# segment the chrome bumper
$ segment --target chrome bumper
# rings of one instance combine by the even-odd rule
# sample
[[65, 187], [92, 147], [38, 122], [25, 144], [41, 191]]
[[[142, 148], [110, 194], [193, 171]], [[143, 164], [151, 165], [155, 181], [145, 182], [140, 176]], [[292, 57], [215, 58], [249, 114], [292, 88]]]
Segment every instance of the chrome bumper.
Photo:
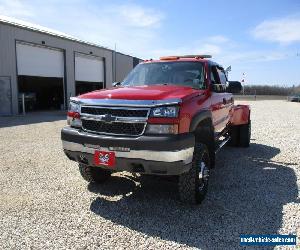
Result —
[[[185, 164], [188, 164], [192, 162], [194, 147], [188, 148], [176, 151], [164, 151], [142, 150], [130, 150], [125, 152], [123, 151], [114, 151], [117, 158], [140, 159], [148, 161], [167, 162], [176, 162], [181, 161]], [[69, 151], [86, 153], [90, 154], [94, 154], [96, 150], [105, 151], [112, 151], [105, 147], [99, 147], [98, 145], [94, 145], [88, 144], [88, 145], [66, 141], [62, 140], [63, 148], [64, 149]]]

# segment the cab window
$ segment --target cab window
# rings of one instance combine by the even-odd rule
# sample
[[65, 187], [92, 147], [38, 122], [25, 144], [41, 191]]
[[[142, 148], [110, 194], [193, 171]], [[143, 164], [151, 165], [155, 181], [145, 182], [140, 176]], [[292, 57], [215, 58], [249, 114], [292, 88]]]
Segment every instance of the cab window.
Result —
[[226, 90], [226, 85], [227, 79], [225, 74], [222, 68], [215, 66], [211, 66], [210, 71], [211, 71], [210, 78], [211, 76], [212, 91], [220, 93], [221, 92], [225, 92]]
[[227, 80], [226, 76], [222, 68], [217, 68], [217, 71], [219, 76], [220, 82], [221, 84], [226, 86]]

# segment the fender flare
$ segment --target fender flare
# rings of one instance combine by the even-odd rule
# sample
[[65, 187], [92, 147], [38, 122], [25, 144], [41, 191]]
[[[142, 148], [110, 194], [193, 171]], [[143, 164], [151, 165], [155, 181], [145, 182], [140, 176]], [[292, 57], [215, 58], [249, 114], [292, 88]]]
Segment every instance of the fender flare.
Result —
[[249, 123], [251, 118], [250, 115], [251, 111], [250, 106], [246, 105], [235, 105], [233, 108], [233, 113], [230, 120], [231, 125], [235, 126], [247, 124]]
[[206, 119], [210, 119], [212, 122], [212, 115], [210, 110], [203, 110], [199, 112], [194, 115], [191, 121], [190, 126], [190, 132], [194, 132], [196, 129], [199, 123]]

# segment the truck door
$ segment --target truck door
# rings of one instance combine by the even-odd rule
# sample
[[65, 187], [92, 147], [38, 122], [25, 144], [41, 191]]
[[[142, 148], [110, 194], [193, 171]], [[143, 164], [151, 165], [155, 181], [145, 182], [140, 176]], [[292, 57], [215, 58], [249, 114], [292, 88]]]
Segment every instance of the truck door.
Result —
[[227, 80], [223, 69], [215, 65], [210, 66], [211, 89], [212, 93], [211, 98], [211, 107], [213, 123], [216, 132], [218, 133], [225, 129], [228, 122], [229, 122], [230, 116], [229, 116], [232, 105], [232, 97], [230, 93], [226, 93], [226, 84]]
[[219, 78], [221, 83], [224, 87], [223, 88], [224, 92], [223, 93], [223, 100], [225, 120], [225, 127], [229, 122], [230, 118], [230, 114], [233, 107], [233, 98], [232, 93], [228, 93], [226, 89], [228, 80], [225, 72], [223, 68], [219, 67], [217, 67], [217, 70]]

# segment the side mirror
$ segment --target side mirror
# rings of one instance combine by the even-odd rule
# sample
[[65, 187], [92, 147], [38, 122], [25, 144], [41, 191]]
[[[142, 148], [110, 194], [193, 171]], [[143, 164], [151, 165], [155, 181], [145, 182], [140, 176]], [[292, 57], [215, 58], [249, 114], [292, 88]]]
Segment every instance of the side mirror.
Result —
[[241, 82], [237, 81], [230, 81], [229, 80], [228, 85], [226, 89], [227, 92], [232, 93], [240, 93], [242, 90], [242, 86]]
[[121, 82], [116, 82], [112, 83], [113, 88], [114, 87], [118, 87], [117, 86], [121, 85]]

